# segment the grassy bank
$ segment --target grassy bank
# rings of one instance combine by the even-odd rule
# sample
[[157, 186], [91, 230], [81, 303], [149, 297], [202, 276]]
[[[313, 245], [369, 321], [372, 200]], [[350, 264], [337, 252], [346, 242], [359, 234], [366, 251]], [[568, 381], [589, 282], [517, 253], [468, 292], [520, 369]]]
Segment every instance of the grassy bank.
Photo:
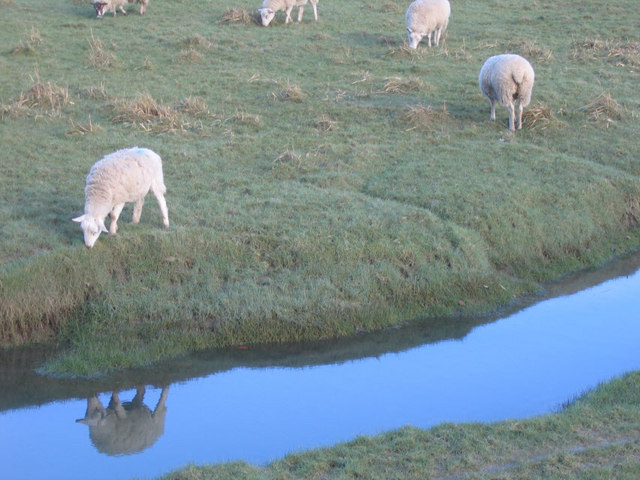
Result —
[[[45, 9], [36, 0], [0, 0], [0, 141], [3, 147], [0, 177], [0, 345], [58, 342], [69, 352], [48, 364], [49, 371], [81, 374], [142, 364], [195, 349], [215, 346], [337, 337], [382, 328], [411, 318], [486, 312], [539, 289], [540, 282], [601, 263], [640, 244], [640, 164], [637, 153], [640, 43], [631, 0], [616, 3], [559, 1], [455, 2], [446, 41], [440, 48], [407, 50], [404, 23], [405, 2], [325, 1], [317, 24], [308, 13], [302, 24], [285, 25], [281, 17], [269, 28], [259, 27], [251, 16], [259, 1], [152, 1], [146, 15], [96, 19], [91, 5], [81, 0], [57, 0]], [[112, 150], [137, 145], [152, 148], [163, 157], [171, 228], [163, 232], [158, 207], [150, 197], [138, 226], [126, 224], [132, 206], [125, 208], [118, 237], [101, 236], [93, 250], [84, 249], [80, 229], [70, 219], [82, 213], [84, 180], [91, 165]], [[499, 109], [497, 123], [488, 123], [489, 103], [478, 91], [477, 74], [486, 57], [507, 51], [521, 53], [535, 66], [537, 79], [524, 130], [511, 135], [506, 128], [506, 110]], [[247, 15], [229, 16], [231, 7], [245, 9]]]
[[334, 447], [290, 455], [263, 468], [241, 463], [198, 467], [192, 466], [165, 476], [166, 480], [245, 479], [259, 480], [276, 479], [403, 479], [453, 478], [494, 479], [574, 478], [585, 479], [605, 478], [634, 479], [640, 475], [640, 372], [634, 372], [604, 385], [571, 403], [558, 413], [525, 420], [513, 420], [490, 424], [445, 424], [426, 430], [408, 427], [373, 437], [362, 437]]

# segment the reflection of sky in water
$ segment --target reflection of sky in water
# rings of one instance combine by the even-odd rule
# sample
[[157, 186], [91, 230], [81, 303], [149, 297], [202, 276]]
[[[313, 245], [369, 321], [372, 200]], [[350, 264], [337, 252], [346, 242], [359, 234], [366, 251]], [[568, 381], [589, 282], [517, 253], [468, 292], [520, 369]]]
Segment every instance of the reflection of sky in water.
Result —
[[[478, 327], [462, 340], [451, 340], [390, 354], [337, 364], [298, 368], [236, 369], [170, 387], [167, 403], [168, 409], [164, 435], [146, 452], [126, 457], [110, 457], [98, 453], [90, 443], [88, 428], [74, 421], [84, 416], [86, 401], [74, 400], [0, 414], [0, 461], [3, 478], [127, 478], [159, 475], [190, 463], [212, 463], [240, 459], [253, 463], [264, 463], [292, 452], [352, 439], [359, 434], [373, 434], [407, 425], [427, 427], [443, 422], [488, 421], [548, 413], [575, 395], [623, 372], [640, 368], [640, 318], [636, 295], [640, 287], [640, 272], [572, 295], [544, 301], [502, 320]], [[153, 410], [161, 390], [148, 388], [144, 403]], [[120, 393], [123, 401], [132, 399], [134, 390]], [[98, 396], [106, 406], [110, 395]]]

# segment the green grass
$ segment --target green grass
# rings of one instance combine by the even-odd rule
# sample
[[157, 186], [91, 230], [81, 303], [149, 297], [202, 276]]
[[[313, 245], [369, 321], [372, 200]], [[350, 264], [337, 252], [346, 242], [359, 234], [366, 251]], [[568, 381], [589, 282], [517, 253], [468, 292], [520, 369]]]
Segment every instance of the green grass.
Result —
[[[637, 153], [640, 44], [632, 0], [609, 5], [599, 1], [456, 1], [446, 38], [439, 48], [406, 48], [403, 1], [389, 0], [377, 4], [361, 0], [320, 3], [318, 24], [307, 11], [303, 24], [284, 25], [282, 15], [267, 29], [254, 23], [259, 1], [154, 0], [142, 18], [130, 4], [131, 15], [97, 19], [89, 1], [57, 0], [44, 9], [36, 0], [0, 0], [0, 163], [0, 345], [55, 342], [67, 349], [45, 368], [56, 373], [81, 374], [148, 363], [192, 350], [228, 345], [330, 338], [379, 329], [418, 317], [467, 315], [490, 311], [540, 289], [543, 282], [598, 264], [640, 245], [640, 160]], [[80, 229], [70, 219], [82, 213], [84, 181], [91, 165], [112, 150], [137, 145], [152, 148], [163, 157], [171, 228], [163, 231], [156, 202], [149, 197], [139, 226], [126, 224], [132, 206], [125, 208], [118, 237], [102, 236], [91, 251], [84, 248]], [[534, 64], [537, 80], [522, 132], [508, 133], [506, 109], [498, 109], [498, 122], [489, 123], [489, 104], [477, 87], [477, 74], [486, 57], [507, 51], [522, 53]]]
[[166, 480], [245, 479], [263, 480], [278, 479], [320, 479], [331, 480], [360, 478], [392, 480], [441, 478], [504, 479], [589, 479], [604, 478], [635, 479], [640, 473], [640, 372], [635, 372], [601, 386], [571, 403], [557, 413], [525, 420], [511, 420], [488, 424], [443, 424], [427, 430], [407, 427], [372, 437], [359, 437], [352, 441], [327, 448], [289, 455], [264, 467], [253, 466], [242, 462], [210, 466], [190, 466], [163, 476]]

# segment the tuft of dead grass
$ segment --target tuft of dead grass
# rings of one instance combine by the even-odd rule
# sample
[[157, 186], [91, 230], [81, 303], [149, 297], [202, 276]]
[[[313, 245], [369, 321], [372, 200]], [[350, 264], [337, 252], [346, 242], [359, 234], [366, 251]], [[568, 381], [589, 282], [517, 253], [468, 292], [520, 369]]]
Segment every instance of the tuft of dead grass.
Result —
[[66, 136], [82, 136], [90, 134], [100, 133], [104, 131], [101, 126], [93, 122], [90, 116], [86, 123], [77, 123], [71, 120], [71, 128], [66, 132]]
[[211, 42], [199, 34], [195, 34], [191, 36], [184, 39], [179, 42], [179, 44], [182, 48], [191, 49], [201, 48], [202, 49], [207, 49], [212, 46], [212, 42]]
[[274, 159], [273, 164], [274, 162], [274, 167], [285, 164], [293, 164], [298, 167], [300, 166], [301, 162], [301, 156], [293, 150], [287, 150]]
[[404, 120], [412, 126], [407, 130], [412, 130], [417, 129], [427, 131], [434, 131], [444, 122], [448, 120], [449, 114], [446, 107], [446, 103], [445, 103], [439, 108], [435, 108], [429, 104], [427, 106], [420, 104], [409, 107], [408, 111], [403, 116]]
[[214, 116], [210, 111], [206, 103], [202, 98], [196, 97], [191, 96], [186, 98], [182, 101], [176, 106], [176, 110], [182, 113], [198, 118], [206, 117], [210, 117]]
[[262, 127], [263, 123], [261, 116], [259, 115], [241, 111], [236, 111], [232, 116], [227, 119], [238, 125], [245, 125], [257, 127]]
[[384, 56], [398, 57], [419, 58], [423, 55], [422, 50], [418, 49], [411, 49], [407, 43], [402, 44], [389, 50]]
[[508, 50], [515, 51], [520, 55], [534, 62], [539, 64], [547, 62], [551, 60], [553, 56], [552, 50], [543, 46], [538, 45], [532, 41], [529, 40], [520, 42], [508, 44]]
[[406, 6], [402, 3], [392, 0], [386, 0], [380, 7], [380, 11], [384, 13], [393, 14], [400, 14], [405, 12]]
[[545, 130], [557, 121], [556, 120], [552, 108], [547, 105], [537, 103], [536, 105], [528, 107], [523, 114], [523, 124], [529, 129], [535, 130], [536, 129]]
[[613, 59], [617, 65], [624, 66], [636, 66], [640, 65], [640, 42], [631, 41], [627, 42], [615, 41], [607, 39], [593, 38], [588, 38], [582, 41], [575, 41], [572, 45], [572, 55], [575, 60], [584, 60], [602, 57]]
[[236, 24], [247, 25], [251, 23], [260, 24], [259, 14], [255, 12], [250, 13], [247, 9], [243, 8], [229, 8], [223, 13], [221, 17], [216, 23], [231, 24]]
[[189, 49], [181, 51], [177, 58], [178, 62], [183, 63], [198, 63], [202, 61], [204, 57], [203, 57], [202, 53], [197, 50], [193, 48], [189, 48]]
[[88, 98], [97, 99], [107, 99], [108, 96], [105, 89], [104, 83], [99, 84], [101, 85], [95, 86], [86, 86], [81, 88], [82, 95]]
[[12, 49], [10, 53], [13, 55], [31, 55], [35, 54], [37, 49], [42, 43], [42, 39], [39, 32], [33, 27], [32, 27], [30, 32], [26, 34], [26, 38], [20, 41], [18, 45]]
[[166, 105], [157, 101], [147, 93], [136, 96], [135, 100], [127, 101], [119, 101], [112, 105], [114, 113], [112, 119], [113, 123], [122, 123], [128, 125], [134, 126], [148, 132], [163, 133], [181, 131], [185, 130], [186, 125], [177, 111]]
[[338, 122], [329, 118], [327, 115], [323, 114], [323, 115], [312, 122], [313, 127], [323, 132], [333, 131], [338, 123]]
[[92, 65], [97, 69], [106, 70], [119, 67], [119, 62], [116, 56], [110, 51], [107, 48], [99, 38], [94, 37], [93, 32], [91, 34], [91, 38], [88, 42], [90, 47], [89, 60]]
[[395, 93], [407, 93], [413, 91], [417, 91], [425, 88], [425, 83], [420, 79], [416, 77], [411, 77], [407, 79], [399, 77], [386, 78], [386, 82], [383, 88], [383, 92], [392, 94]]
[[615, 120], [619, 120], [623, 118], [625, 111], [623, 107], [605, 91], [600, 94], [593, 102], [578, 109], [578, 111], [587, 113], [590, 116], [596, 121], [603, 121], [610, 123]]
[[275, 92], [271, 92], [274, 99], [282, 101], [291, 101], [296, 103], [300, 103], [304, 101], [306, 97], [303, 91], [300, 86], [292, 84], [288, 81], [281, 89]]

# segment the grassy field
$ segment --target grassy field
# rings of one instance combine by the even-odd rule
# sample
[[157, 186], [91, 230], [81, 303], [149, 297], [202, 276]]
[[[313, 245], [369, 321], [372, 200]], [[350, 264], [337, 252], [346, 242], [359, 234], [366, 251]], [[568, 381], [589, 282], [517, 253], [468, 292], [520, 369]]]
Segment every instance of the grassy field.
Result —
[[426, 430], [408, 427], [373, 437], [358, 437], [354, 441], [323, 449], [290, 455], [263, 468], [240, 462], [213, 466], [190, 466], [164, 476], [164, 480], [232, 480], [317, 479], [330, 480], [364, 478], [372, 480], [399, 480], [440, 478], [489, 480], [506, 479], [637, 479], [640, 475], [640, 372], [634, 372], [602, 386], [569, 404], [556, 414], [524, 420], [513, 420], [490, 424], [442, 425]]
[[[330, 338], [375, 330], [410, 319], [488, 312], [540, 290], [541, 283], [601, 262], [640, 245], [640, 161], [636, 147], [639, 131], [640, 33], [637, 28], [636, 1], [454, 1], [446, 40], [437, 48], [407, 49], [404, 20], [407, 1], [322, 0], [317, 24], [308, 8], [302, 24], [285, 25], [281, 14], [268, 29], [255, 24], [256, 0], [152, 0], [145, 14], [97, 19], [88, 1], [68, 0], [0, 0], [0, 344], [6, 346], [52, 341], [66, 347], [66, 353], [51, 360], [45, 370], [73, 375], [144, 364], [188, 351], [217, 346]], [[90, 165], [115, 149], [138, 145], [154, 149], [163, 159], [171, 228], [163, 231], [158, 206], [149, 197], [139, 225], [127, 224], [131, 205], [123, 211], [118, 237], [102, 236], [91, 251], [83, 247], [81, 230], [70, 219], [82, 213], [84, 184]], [[498, 122], [489, 122], [489, 103], [477, 86], [478, 70], [488, 56], [509, 51], [528, 57], [536, 71], [536, 83], [522, 132], [508, 133], [506, 109], [498, 109]]]

